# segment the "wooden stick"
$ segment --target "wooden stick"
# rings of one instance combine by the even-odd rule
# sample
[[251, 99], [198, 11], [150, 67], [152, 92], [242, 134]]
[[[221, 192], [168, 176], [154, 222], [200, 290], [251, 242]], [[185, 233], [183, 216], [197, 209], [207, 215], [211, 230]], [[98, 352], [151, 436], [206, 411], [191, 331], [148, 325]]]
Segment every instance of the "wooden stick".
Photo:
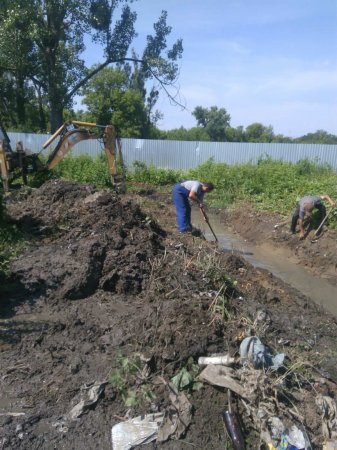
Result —
[[323, 226], [326, 221], [333, 210], [333, 207], [326, 215], [317, 229], [314, 234], [314, 236], [318, 236], [317, 235]]
[[218, 242], [218, 239], [213, 230], [209, 222], [208, 216], [206, 214], [203, 208], [201, 206], [200, 209], [206, 222], [208, 225], [214, 237], [216, 242]]

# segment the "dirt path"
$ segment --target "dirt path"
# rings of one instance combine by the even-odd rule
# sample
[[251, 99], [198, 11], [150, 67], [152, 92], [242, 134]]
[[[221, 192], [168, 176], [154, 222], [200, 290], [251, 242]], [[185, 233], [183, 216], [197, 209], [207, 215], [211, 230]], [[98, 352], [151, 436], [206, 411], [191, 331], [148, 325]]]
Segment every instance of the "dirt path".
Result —
[[[255, 269], [239, 255], [223, 253], [213, 245], [198, 238], [177, 234], [174, 213], [166, 198], [143, 196], [119, 197], [109, 192], [97, 191], [93, 186], [53, 180], [25, 198], [15, 198], [7, 206], [9, 216], [25, 233], [32, 247], [12, 264], [12, 278], [1, 290], [0, 343], [1, 368], [0, 373], [0, 449], [111, 449], [111, 427], [126, 418], [153, 412], [165, 412], [167, 421], [172, 407], [167, 383], [183, 369], [190, 377], [184, 391], [192, 408], [191, 422], [169, 439], [145, 445], [141, 448], [180, 449], [222, 449], [229, 445], [221, 416], [227, 402], [227, 389], [205, 384], [197, 391], [198, 357], [218, 353], [229, 353], [237, 358], [242, 338], [255, 334], [274, 351], [286, 353], [285, 367], [276, 372], [248, 369], [244, 372], [240, 362], [235, 367], [238, 381], [250, 391], [247, 409], [241, 400], [237, 402], [248, 449], [260, 448], [260, 434], [254, 413], [265, 404], [287, 425], [303, 422], [315, 450], [323, 447], [321, 412], [314, 401], [319, 394], [336, 396], [337, 325], [335, 319], [314, 305], [304, 296], [262, 269]], [[96, 401], [75, 414], [73, 408], [81, 402], [95, 386], [100, 388]]]

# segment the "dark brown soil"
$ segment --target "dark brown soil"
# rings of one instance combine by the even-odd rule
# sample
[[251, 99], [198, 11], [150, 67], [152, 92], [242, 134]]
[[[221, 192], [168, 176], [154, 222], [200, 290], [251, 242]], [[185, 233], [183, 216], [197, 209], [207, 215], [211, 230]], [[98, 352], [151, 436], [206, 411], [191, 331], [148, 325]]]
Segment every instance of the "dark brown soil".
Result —
[[[219, 352], [237, 355], [240, 343], [244, 336], [256, 333], [264, 343], [276, 351], [286, 353], [286, 366], [290, 371], [268, 372], [268, 384], [256, 398], [254, 406], [267, 399], [274, 405], [278, 414], [287, 424], [298, 423], [294, 415], [298, 410], [315, 450], [323, 443], [321, 415], [315, 403], [316, 394], [323, 393], [335, 397], [337, 390], [335, 382], [337, 327], [336, 320], [313, 304], [303, 295], [262, 269], [255, 269], [239, 255], [224, 253], [206, 240], [176, 233], [174, 212], [167, 199], [148, 195], [118, 196], [110, 192], [98, 191], [94, 186], [62, 181], [50, 181], [24, 198], [17, 197], [7, 202], [7, 214], [26, 234], [31, 247], [13, 263], [11, 278], [1, 291], [0, 340], [0, 386], [0, 449], [111, 449], [111, 427], [125, 418], [157, 411], [167, 411], [170, 404], [166, 383], [184, 367], [195, 375], [197, 358]], [[180, 439], [144, 445], [143, 449], [219, 449], [230, 448], [221, 413], [227, 404], [227, 390], [204, 384], [201, 390], [186, 392], [193, 409], [192, 421]], [[238, 215], [230, 224], [240, 226], [240, 232], [253, 239], [259, 239], [259, 228], [278, 246], [285, 241], [291, 250], [300, 244], [297, 238], [284, 238], [282, 230], [273, 234], [272, 221], [253, 216], [250, 222], [255, 224], [254, 237], [243, 216]], [[68, 414], [94, 382], [104, 383], [104, 395], [78, 419], [71, 420]], [[260, 449], [259, 431], [239, 399], [238, 406], [248, 449]], [[121, 362], [132, 361], [138, 355], [144, 363], [142, 374], [124, 370], [122, 378], [123, 389], [106, 381], [121, 371]], [[330, 267], [324, 256], [311, 266], [318, 273], [325, 273]], [[303, 242], [297, 257], [310, 261], [310, 243]], [[135, 392], [137, 404], [125, 405], [125, 392]], [[323, 252], [327, 233], [312, 246]], [[261, 309], [267, 318], [262, 323], [256, 320]], [[224, 304], [219, 303], [219, 289], [225, 293]]]

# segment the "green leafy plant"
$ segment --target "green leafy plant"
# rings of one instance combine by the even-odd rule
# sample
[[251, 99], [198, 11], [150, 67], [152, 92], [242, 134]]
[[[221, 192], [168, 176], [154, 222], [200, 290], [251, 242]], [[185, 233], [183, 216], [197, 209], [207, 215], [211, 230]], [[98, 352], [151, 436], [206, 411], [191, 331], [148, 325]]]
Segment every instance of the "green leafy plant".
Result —
[[194, 391], [200, 390], [203, 385], [203, 383], [197, 380], [196, 377], [199, 371], [199, 366], [194, 362], [193, 358], [189, 358], [186, 366], [181, 368], [181, 369], [171, 380], [172, 382], [180, 391], [185, 390], [190, 393]]
[[151, 402], [155, 399], [155, 395], [152, 391], [147, 377], [146, 364], [141, 359], [139, 355], [133, 355], [129, 357], [125, 356], [121, 353], [118, 353], [114, 362], [114, 367], [109, 378], [109, 382], [112, 386], [121, 396], [126, 407], [134, 407], [138, 405], [142, 402]]

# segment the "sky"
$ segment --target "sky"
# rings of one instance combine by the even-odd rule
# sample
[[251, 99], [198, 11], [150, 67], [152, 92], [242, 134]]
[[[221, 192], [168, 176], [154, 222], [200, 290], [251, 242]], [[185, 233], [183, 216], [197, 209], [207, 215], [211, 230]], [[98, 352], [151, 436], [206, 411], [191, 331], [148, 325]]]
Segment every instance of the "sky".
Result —
[[[182, 127], [191, 128], [197, 124], [192, 112], [196, 106], [225, 108], [231, 118], [230, 123], [231, 127], [246, 126], [256, 122], [273, 127], [274, 133], [290, 137], [298, 137], [321, 129], [337, 136], [337, 0], [138, 0], [130, 5], [137, 14], [136, 29], [138, 36], [133, 46], [141, 55], [148, 34], [152, 34], [154, 24], [164, 9], [168, 13], [167, 24], [173, 28], [168, 42], [169, 46], [177, 39], [182, 38], [184, 51], [179, 64], [179, 77], [175, 87], [179, 89], [179, 99], [186, 109], [172, 105], [163, 91], [156, 106], [165, 116], [158, 124], [158, 128], [165, 130]], [[88, 65], [100, 62], [98, 49], [88, 41], [84, 57]]]

